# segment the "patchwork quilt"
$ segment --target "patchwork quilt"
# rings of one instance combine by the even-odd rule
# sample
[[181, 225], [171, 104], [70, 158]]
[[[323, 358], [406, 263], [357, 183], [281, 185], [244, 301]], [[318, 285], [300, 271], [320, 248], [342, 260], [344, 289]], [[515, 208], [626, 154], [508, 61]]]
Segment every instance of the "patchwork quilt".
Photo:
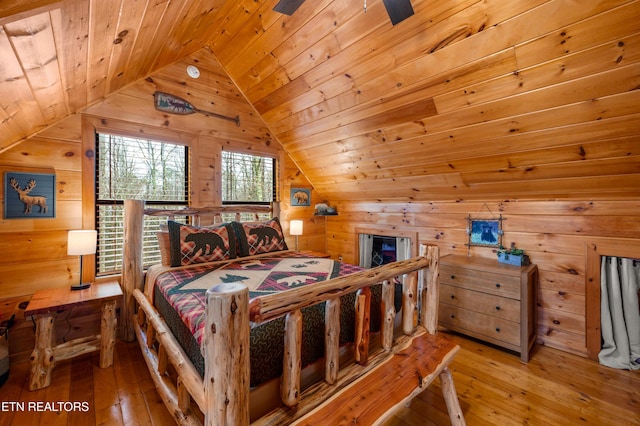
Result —
[[[229, 282], [241, 282], [249, 288], [250, 298], [265, 294], [282, 291], [323, 281], [362, 270], [360, 267], [322, 258], [299, 257], [299, 252], [283, 252], [274, 257], [254, 259], [229, 263], [212, 269], [211, 265], [194, 265], [187, 268], [168, 271], [158, 277], [155, 288], [155, 304], [179, 342], [198, 370], [204, 376], [204, 364], [201, 351], [206, 300], [205, 291], [215, 284]], [[282, 371], [284, 320], [281, 318], [264, 324], [252, 326], [250, 351], [251, 365], [251, 385], [254, 386], [280, 375]], [[303, 365], [311, 363], [324, 356], [324, 303], [303, 310], [303, 337], [302, 341]], [[341, 345], [352, 341], [354, 332], [353, 318], [355, 296], [351, 294], [342, 297]], [[374, 289], [372, 305], [372, 324], [376, 316], [375, 304], [379, 304], [380, 292]]]
[[205, 291], [218, 283], [240, 282], [249, 288], [250, 298], [263, 294], [267, 294], [281, 291], [322, 281], [361, 270], [361, 268], [323, 258], [262, 258], [243, 262], [234, 262], [211, 271], [206, 267], [195, 267], [166, 273], [158, 279], [157, 284], [165, 297], [178, 313], [197, 340], [201, 345], [203, 339], [202, 332], [204, 326], [204, 310], [206, 303]]

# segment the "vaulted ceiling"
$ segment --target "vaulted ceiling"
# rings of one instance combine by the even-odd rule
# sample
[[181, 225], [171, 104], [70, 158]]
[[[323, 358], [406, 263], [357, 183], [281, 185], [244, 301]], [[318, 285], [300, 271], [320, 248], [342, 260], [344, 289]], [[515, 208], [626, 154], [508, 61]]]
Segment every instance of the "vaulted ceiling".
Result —
[[[410, 0], [415, 14], [393, 26], [381, 0], [354, 0], [308, 0], [291, 17], [272, 11], [278, 0], [16, 0], [0, 2], [0, 153], [75, 113], [114, 114], [125, 105], [140, 105], [140, 116], [121, 117], [137, 121], [151, 120], [161, 126], [170, 119], [203, 134], [232, 139], [281, 144], [322, 196], [330, 200], [396, 200], [544, 198], [623, 198], [640, 194], [640, 1], [515, 0]], [[152, 93], [156, 90], [177, 94], [203, 110], [240, 117], [241, 125], [185, 117], [173, 118], [152, 109]], [[183, 71], [190, 63], [202, 68], [199, 80], [189, 79]]]

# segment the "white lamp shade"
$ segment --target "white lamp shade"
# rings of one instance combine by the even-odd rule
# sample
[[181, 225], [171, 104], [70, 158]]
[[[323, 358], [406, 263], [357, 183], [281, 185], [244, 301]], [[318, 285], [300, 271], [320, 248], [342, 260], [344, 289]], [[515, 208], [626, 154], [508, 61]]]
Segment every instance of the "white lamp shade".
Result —
[[93, 254], [96, 252], [97, 236], [97, 230], [73, 230], [68, 232], [68, 246], [67, 255], [84, 255]]
[[302, 235], [303, 233], [303, 221], [301, 220], [291, 220], [290, 222], [290, 226], [289, 231], [290, 235]]

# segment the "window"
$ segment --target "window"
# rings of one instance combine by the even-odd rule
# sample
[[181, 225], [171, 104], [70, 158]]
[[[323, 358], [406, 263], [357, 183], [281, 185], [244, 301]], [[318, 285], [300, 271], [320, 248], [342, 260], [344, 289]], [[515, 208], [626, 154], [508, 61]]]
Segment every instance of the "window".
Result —
[[226, 151], [222, 151], [222, 204], [268, 204], [276, 199], [277, 194], [276, 183], [276, 158]]
[[[97, 134], [96, 140], [96, 225], [98, 232], [98, 245], [96, 258], [97, 274], [113, 273], [121, 269], [123, 234], [123, 200], [128, 199], [144, 199], [147, 205], [160, 208], [177, 208], [188, 205], [188, 149], [184, 146], [165, 142], [106, 134]], [[156, 235], [160, 222], [165, 222], [165, 218], [150, 219], [146, 217], [143, 238], [144, 251], [143, 264], [147, 266], [160, 261], [160, 256]]]

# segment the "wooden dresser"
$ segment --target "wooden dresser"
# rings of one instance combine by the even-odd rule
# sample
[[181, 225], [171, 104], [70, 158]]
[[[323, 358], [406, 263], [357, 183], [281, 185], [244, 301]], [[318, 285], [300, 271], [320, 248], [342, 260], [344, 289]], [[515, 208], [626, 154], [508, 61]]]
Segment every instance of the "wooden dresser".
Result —
[[518, 352], [523, 362], [528, 362], [530, 351], [536, 341], [537, 319], [537, 266], [533, 264], [521, 267], [503, 264], [493, 259], [478, 258], [456, 255], [447, 255], [440, 258], [440, 286], [439, 325], [449, 329]]

